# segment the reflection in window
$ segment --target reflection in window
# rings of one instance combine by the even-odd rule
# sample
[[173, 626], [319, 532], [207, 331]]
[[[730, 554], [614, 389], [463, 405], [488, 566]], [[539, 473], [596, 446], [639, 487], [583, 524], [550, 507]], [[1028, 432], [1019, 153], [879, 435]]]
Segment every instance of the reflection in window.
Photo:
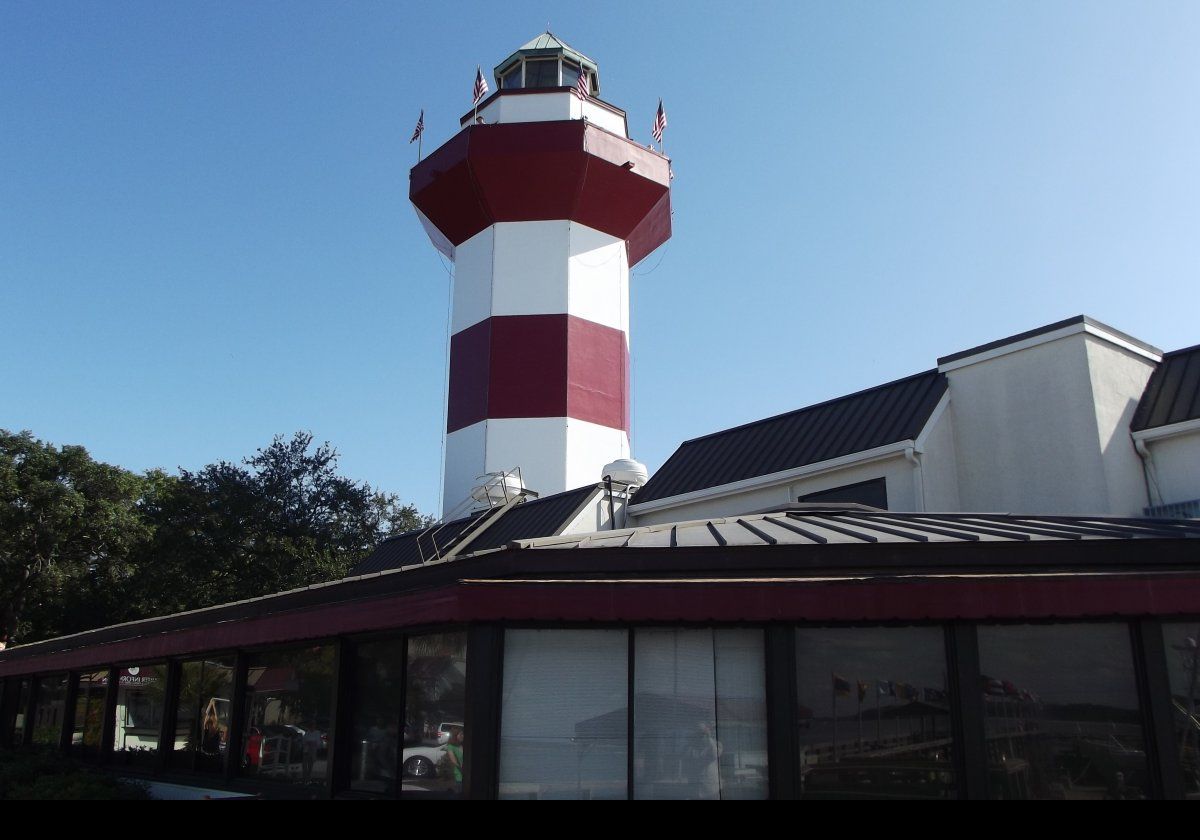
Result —
[[234, 662], [233, 657], [191, 661], [182, 663], [180, 673], [179, 701], [175, 718], [172, 766], [209, 773], [223, 772], [228, 747], [231, 701], [233, 696]]
[[559, 62], [557, 58], [550, 59], [530, 59], [525, 61], [525, 70], [524, 87], [529, 88], [559, 87]]
[[465, 733], [464, 722], [466, 690], [466, 632], [413, 636], [408, 639], [406, 716], [402, 760], [403, 790], [460, 793], [463, 779]]
[[114, 760], [129, 764], [151, 764], [156, 756], [162, 723], [166, 670], [161, 664], [120, 668], [114, 731]]
[[65, 713], [65, 706], [69, 675], [63, 674], [39, 678], [36, 684], [36, 702], [33, 723], [33, 743], [40, 746], [49, 746], [56, 747], [60, 742]]
[[350, 789], [378, 793], [392, 793], [395, 789], [397, 770], [397, 750], [403, 693], [404, 640], [397, 639], [360, 644], [356, 650], [354, 699], [356, 704], [352, 714], [352, 754], [350, 778]]
[[521, 74], [522, 70], [520, 62], [515, 67], [503, 75], [501, 79], [501, 88], [507, 90], [514, 89], [518, 89], [522, 87], [521, 81], [522, 79]]
[[763, 636], [760, 630], [640, 629], [635, 635], [635, 678], [634, 741], [635, 797], [649, 799], [744, 799], [767, 797], [766, 711]]
[[995, 799], [1139, 799], [1146, 794], [1147, 766], [1129, 631], [1125, 623], [1081, 624], [986, 626], [979, 627], [979, 649], [986, 714], [986, 731], [991, 795]]
[[245, 701], [245, 727], [241, 752], [241, 763], [244, 774], [295, 784], [319, 786], [324, 784], [328, 775], [328, 739], [334, 682], [332, 645], [258, 654], [251, 658], [248, 669]]
[[1167, 657], [1176, 744], [1183, 779], [1185, 796], [1190, 799], [1200, 798], [1200, 643], [1200, 622], [1179, 622], [1164, 624], [1163, 631]]
[[16, 695], [16, 705], [13, 711], [12, 726], [10, 733], [10, 743], [14, 746], [19, 746], [25, 744], [26, 724], [26, 719], [32, 687], [32, 682], [30, 678], [21, 678]]
[[505, 632], [499, 797], [504, 798], [557, 799], [622, 799], [627, 797], [628, 635], [624, 630], [510, 630]]
[[943, 630], [937, 627], [868, 627], [864, 628], [804, 628], [796, 630], [798, 707], [795, 711], [801, 762], [801, 794], [803, 798], [952, 798], [956, 796], [952, 759], [951, 715], [947, 685]]
[[99, 759], [103, 725], [104, 709], [108, 678], [108, 671], [104, 671], [80, 673], [73, 720], [71, 743], [72, 752], [85, 760], [94, 761]]

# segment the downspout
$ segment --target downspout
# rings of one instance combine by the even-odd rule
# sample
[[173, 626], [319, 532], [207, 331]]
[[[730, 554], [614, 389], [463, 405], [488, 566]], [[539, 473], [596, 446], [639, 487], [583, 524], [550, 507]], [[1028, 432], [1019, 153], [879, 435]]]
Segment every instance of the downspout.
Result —
[[1145, 440], [1133, 436], [1135, 450], [1142, 460], [1144, 478], [1149, 506], [1157, 506], [1163, 504], [1161, 493], [1159, 487], [1153, 456]]
[[914, 508], [918, 512], [924, 512], [926, 508], [922, 466], [921, 459], [921, 453], [916, 450], [915, 445], [907, 445], [904, 450], [904, 458], [912, 465], [913, 473]]

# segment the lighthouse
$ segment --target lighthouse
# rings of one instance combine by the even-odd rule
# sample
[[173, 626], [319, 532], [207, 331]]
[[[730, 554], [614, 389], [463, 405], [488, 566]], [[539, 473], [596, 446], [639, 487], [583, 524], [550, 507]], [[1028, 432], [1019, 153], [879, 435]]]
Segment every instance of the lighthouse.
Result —
[[519, 470], [526, 487], [544, 496], [601, 480], [605, 464], [629, 457], [629, 270], [671, 236], [670, 165], [666, 157], [630, 139], [626, 112], [602, 100], [597, 63], [547, 32], [530, 41], [494, 68], [495, 91], [460, 119], [460, 131], [410, 171], [410, 198], [433, 244], [454, 263], [443, 499], [443, 515], [465, 501], [484, 474]]

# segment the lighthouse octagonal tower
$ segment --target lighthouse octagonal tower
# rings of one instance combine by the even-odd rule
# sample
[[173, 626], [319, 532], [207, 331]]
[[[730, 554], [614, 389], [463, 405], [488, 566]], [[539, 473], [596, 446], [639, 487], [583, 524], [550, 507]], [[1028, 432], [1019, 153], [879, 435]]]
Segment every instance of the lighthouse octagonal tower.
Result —
[[[599, 481], [604, 464], [629, 456], [629, 269], [671, 236], [669, 159], [628, 139], [624, 112], [598, 99], [599, 85], [595, 63], [547, 33], [521, 48], [495, 69], [498, 91], [462, 118], [463, 129], [411, 170], [410, 197], [435, 246], [455, 262], [444, 478], [443, 515], [465, 501], [483, 473], [520, 468], [526, 486], [544, 495]], [[591, 95], [585, 100], [573, 91], [583, 72]]]

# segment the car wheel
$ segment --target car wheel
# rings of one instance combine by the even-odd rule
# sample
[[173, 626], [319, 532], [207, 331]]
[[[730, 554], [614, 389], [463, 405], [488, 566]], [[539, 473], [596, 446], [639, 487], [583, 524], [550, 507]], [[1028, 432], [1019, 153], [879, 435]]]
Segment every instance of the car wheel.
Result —
[[433, 777], [436, 772], [436, 766], [429, 758], [422, 756], [415, 756], [404, 762], [403, 769], [406, 775], [419, 778], [426, 778]]

